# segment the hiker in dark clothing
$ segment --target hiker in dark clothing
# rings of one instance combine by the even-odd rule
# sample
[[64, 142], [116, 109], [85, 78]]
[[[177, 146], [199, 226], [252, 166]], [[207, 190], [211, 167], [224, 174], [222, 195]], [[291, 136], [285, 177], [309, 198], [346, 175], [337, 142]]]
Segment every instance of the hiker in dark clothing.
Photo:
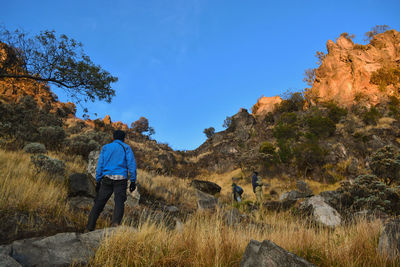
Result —
[[96, 192], [97, 194], [94, 205], [90, 213], [87, 226], [87, 231], [93, 231], [95, 228], [96, 222], [105, 205], [114, 192], [114, 197], [115, 205], [112, 220], [112, 225], [116, 226], [120, 224], [124, 213], [124, 204], [127, 198], [126, 194], [128, 183], [128, 177], [130, 177], [130, 184], [129, 189], [132, 193], [136, 188], [136, 180], [137, 174], [135, 158], [132, 150], [129, 145], [124, 143], [125, 136], [125, 132], [118, 130], [113, 133], [113, 142], [104, 146], [101, 151], [97, 165], [96, 174]]
[[233, 199], [237, 202], [241, 202], [241, 197], [244, 191], [243, 190], [240, 186], [236, 185], [236, 183], [233, 183], [232, 185], [232, 189]]
[[253, 191], [256, 195], [257, 202], [261, 203], [262, 201], [262, 180], [260, 176], [259, 177], [258, 172], [254, 171], [256, 172], [253, 173], [252, 180]]

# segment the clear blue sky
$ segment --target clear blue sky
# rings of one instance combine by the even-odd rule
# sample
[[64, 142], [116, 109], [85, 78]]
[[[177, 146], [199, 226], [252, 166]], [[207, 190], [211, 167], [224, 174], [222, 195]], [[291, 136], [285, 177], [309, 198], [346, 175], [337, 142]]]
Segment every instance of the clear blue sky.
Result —
[[[166, 142], [175, 149], [194, 149], [206, 140], [202, 130], [211, 126], [220, 131], [225, 118], [234, 114], [242, 107], [250, 109], [261, 95], [270, 96], [279, 95], [288, 89], [299, 90], [307, 86], [302, 81], [304, 70], [317, 65], [314, 55], [317, 50], [326, 51], [326, 41], [337, 37], [343, 32], [356, 34], [355, 42], [363, 43], [363, 34], [375, 25], [386, 24], [400, 31], [400, 0], [326, 1], [209, 0], [144, 0], [50, 1], [14, 0], [1, 2], [0, 24], [11, 30], [18, 27], [35, 34], [42, 30], [53, 29], [59, 34], [63, 33], [83, 43], [85, 52], [98, 64], [120, 79], [114, 86], [117, 94], [111, 104], [96, 102], [87, 105], [90, 111], [102, 118], [108, 113], [113, 121], [120, 120], [129, 124], [144, 115], [156, 131], [155, 140]], [[59, 90], [55, 90], [63, 102], [68, 100]]]

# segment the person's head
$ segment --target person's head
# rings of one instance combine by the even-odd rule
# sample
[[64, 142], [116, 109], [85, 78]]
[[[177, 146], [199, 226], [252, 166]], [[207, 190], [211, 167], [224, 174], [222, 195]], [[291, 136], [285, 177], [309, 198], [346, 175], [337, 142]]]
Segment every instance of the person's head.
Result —
[[232, 183], [232, 187], [235, 187], [236, 185], [236, 183]]
[[256, 175], [258, 175], [258, 172], [256, 171], [252, 172]]
[[117, 130], [113, 132], [113, 139], [116, 140], [124, 141], [125, 137], [125, 132], [121, 130]]

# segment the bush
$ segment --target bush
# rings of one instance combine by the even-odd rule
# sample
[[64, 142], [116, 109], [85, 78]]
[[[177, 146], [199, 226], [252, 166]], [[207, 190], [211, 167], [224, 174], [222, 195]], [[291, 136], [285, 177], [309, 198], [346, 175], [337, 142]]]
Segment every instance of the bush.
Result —
[[310, 170], [314, 169], [315, 166], [322, 166], [324, 163], [324, 158], [326, 154], [326, 151], [319, 146], [318, 142], [306, 141], [307, 142], [300, 143], [295, 146], [294, 150], [294, 154], [296, 161], [297, 166], [301, 169], [304, 170]]
[[228, 128], [232, 125], [232, 117], [227, 116], [225, 120], [224, 121], [223, 125], [222, 126], [227, 129]]
[[400, 103], [399, 99], [395, 96], [390, 96], [389, 99], [388, 104], [389, 112], [388, 116], [398, 117], [399, 113], [400, 113], [399, 108]]
[[384, 91], [388, 85], [392, 85], [396, 86], [400, 81], [400, 69], [399, 67], [395, 68], [391, 67], [383, 67], [372, 73], [370, 81], [373, 84], [378, 85], [380, 90]]
[[348, 111], [347, 110], [346, 108], [342, 108], [337, 105], [336, 103], [332, 102], [326, 102], [328, 103], [324, 103], [324, 105], [328, 110], [328, 116], [334, 123], [338, 123], [342, 117], [346, 116]]
[[26, 153], [35, 154], [42, 154], [47, 153], [46, 147], [43, 144], [39, 143], [30, 143], [26, 145], [25, 146], [23, 149]]
[[298, 127], [293, 125], [289, 125], [281, 123], [280, 123], [276, 125], [273, 130], [273, 136], [279, 140], [280, 139], [285, 139], [296, 138], [298, 135]]
[[274, 145], [269, 142], [266, 141], [264, 142], [260, 145], [259, 151], [260, 153], [273, 155], [275, 153], [275, 149]]
[[48, 174], [57, 175], [64, 175], [65, 169], [65, 163], [61, 161], [41, 154], [36, 154], [38, 155], [32, 155], [31, 157], [31, 161], [35, 168], [36, 168], [37, 172], [47, 172]]
[[38, 127], [39, 137], [40, 141], [45, 144], [48, 148], [55, 149], [59, 147], [63, 143], [66, 136], [66, 134], [63, 128], [58, 126], [47, 126], [43, 127]]
[[303, 109], [305, 103], [304, 95], [300, 92], [290, 93], [292, 92], [286, 92], [282, 98], [283, 98], [282, 102], [280, 104], [276, 105], [275, 111], [283, 113], [284, 112], [291, 112], [304, 110]]
[[312, 114], [305, 118], [305, 121], [308, 127], [310, 132], [316, 136], [321, 138], [328, 137], [334, 134], [336, 127], [335, 123], [329, 118], [317, 113], [318, 114]]
[[289, 163], [293, 158], [293, 152], [291, 148], [292, 146], [288, 141], [281, 139], [282, 140], [278, 140], [278, 149], [279, 147], [278, 154], [279, 158], [282, 163]]
[[381, 116], [377, 108], [372, 106], [368, 111], [363, 114], [362, 115], [362, 119], [365, 123], [369, 125], [376, 124], [380, 116]]
[[384, 180], [386, 184], [390, 185], [394, 181], [399, 182], [400, 178], [400, 152], [390, 145], [387, 145], [374, 153], [371, 157], [370, 163], [370, 167], [375, 175], [376, 175]]
[[381, 182], [377, 176], [373, 175], [359, 175], [352, 184], [348, 181], [342, 182], [342, 186], [337, 190], [338, 195], [336, 207], [351, 214], [356, 211], [366, 210], [373, 211], [379, 211], [395, 215], [399, 214], [400, 208], [400, 203], [399, 190], [395, 188], [392, 188]]
[[214, 127], [210, 127], [205, 129], [204, 129], [203, 133], [205, 134], [208, 139], [214, 136], [215, 132], [215, 128]]
[[296, 113], [292, 112], [286, 112], [281, 115], [280, 120], [279, 122], [282, 123], [291, 124], [295, 124], [297, 121], [297, 117]]
[[66, 140], [66, 145], [68, 153], [83, 156], [84, 158], [88, 158], [88, 156], [91, 151], [100, 149], [102, 145], [103, 145], [111, 141], [111, 139], [109, 135], [103, 132], [90, 131], [88, 132], [79, 134], [71, 137]]

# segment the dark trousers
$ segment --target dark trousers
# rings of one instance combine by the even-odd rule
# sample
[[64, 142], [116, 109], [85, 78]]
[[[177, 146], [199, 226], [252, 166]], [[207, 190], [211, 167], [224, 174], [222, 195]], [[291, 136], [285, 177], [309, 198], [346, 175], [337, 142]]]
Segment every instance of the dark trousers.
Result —
[[126, 192], [127, 188], [127, 179], [121, 180], [112, 180], [106, 177], [103, 177], [101, 182], [101, 186], [99, 191], [96, 197], [94, 205], [89, 215], [87, 229], [91, 231], [95, 229], [97, 219], [102, 211], [103, 211], [104, 207], [111, 196], [114, 192], [114, 199], [115, 205], [112, 220], [112, 224], [120, 224], [124, 213], [124, 204], [127, 198]]

